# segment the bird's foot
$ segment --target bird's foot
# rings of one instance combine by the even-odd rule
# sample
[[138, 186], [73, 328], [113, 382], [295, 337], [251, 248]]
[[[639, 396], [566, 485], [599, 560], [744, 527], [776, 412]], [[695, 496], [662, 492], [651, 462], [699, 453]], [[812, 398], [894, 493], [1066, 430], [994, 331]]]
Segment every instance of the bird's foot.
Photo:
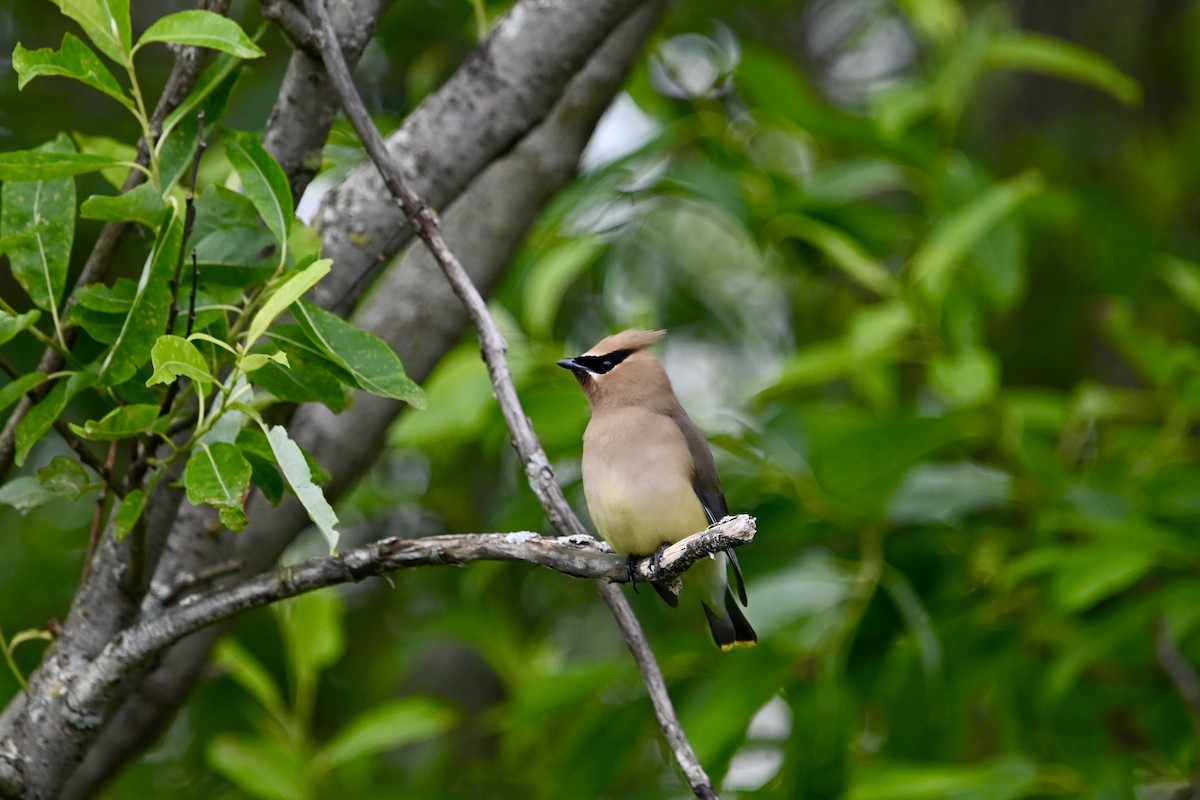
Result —
[[628, 581], [635, 594], [639, 594], [637, 587], [636, 569], [636, 565], [640, 558], [638, 555], [629, 555], [627, 561], [627, 575]]
[[665, 542], [659, 546], [653, 554], [651, 560], [651, 572], [656, 576], [661, 570], [663, 555], [670, 545], [671, 544]]

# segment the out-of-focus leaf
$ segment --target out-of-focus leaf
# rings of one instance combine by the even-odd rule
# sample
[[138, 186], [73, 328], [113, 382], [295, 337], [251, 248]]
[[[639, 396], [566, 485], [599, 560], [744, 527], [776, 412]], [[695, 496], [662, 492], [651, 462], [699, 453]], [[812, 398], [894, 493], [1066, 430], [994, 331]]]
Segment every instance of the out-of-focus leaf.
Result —
[[1002, 506], [1009, 502], [1012, 486], [1012, 477], [1007, 473], [969, 461], [949, 464], [921, 464], [909, 471], [897, 489], [888, 506], [888, 519], [892, 524], [899, 525], [931, 523], [955, 524], [968, 514]]
[[1195, 312], [1200, 313], [1200, 264], [1170, 256], [1162, 256], [1159, 262], [1159, 272], [1163, 279], [1171, 288], [1177, 297]]
[[80, 462], [74, 458], [66, 456], [56, 456], [48, 465], [38, 470], [37, 477], [40, 483], [49, 490], [69, 500], [75, 500], [92, 487], [92, 482], [87, 472]]
[[526, 326], [532, 336], [547, 337], [560, 307], [564, 293], [584, 272], [592, 266], [604, 249], [603, 245], [594, 239], [585, 236], [557, 244], [538, 256], [536, 269], [532, 270], [526, 279], [523, 292], [523, 307]]
[[136, 113], [136, 106], [105, 65], [87, 45], [70, 33], [65, 33], [59, 51], [46, 48], [30, 51], [18, 43], [13, 53], [12, 64], [18, 75], [18, 88], [23, 89], [32, 78], [43, 76], [59, 76], [75, 79], [115, 99], [132, 112]]
[[912, 466], [934, 454], [941, 448], [970, 434], [971, 422], [963, 417], [901, 418], [889, 420], [820, 419], [813, 422], [810, 461], [813, 471], [821, 486], [831, 495], [859, 514], [872, 515], [882, 511], [895, 487]]
[[885, 297], [894, 295], [897, 287], [893, 278], [886, 268], [871, 256], [851, 237], [842, 231], [813, 218], [792, 214], [777, 217], [771, 224], [770, 228], [780, 234], [799, 238], [812, 244], [849, 278], [863, 287]]
[[[13, 275], [37, 306], [45, 310], [57, 309], [62, 302], [75, 228], [75, 183], [70, 177], [35, 179], [31, 182], [21, 182], [26, 179], [0, 175], [0, 180], [6, 180], [0, 190], [0, 251], [7, 255]], [[78, 157], [71, 139], [61, 133], [56, 139], [40, 147], [33, 155]], [[14, 154], [0, 154], [1, 159]]]
[[347, 322], [336, 315], [302, 300], [293, 311], [297, 321], [309, 339], [320, 347], [328, 357], [351, 374], [359, 387], [378, 396], [402, 400], [417, 408], [425, 407], [425, 397], [420, 387], [405, 375], [403, 366], [393, 350], [380, 338]]
[[11, 479], [0, 487], [0, 505], [7, 505], [24, 514], [33, 509], [60, 498], [55, 492], [40, 483], [35, 476], [21, 476]]
[[236, 737], [229, 735], [221, 735], [212, 740], [207, 749], [207, 759], [212, 768], [226, 777], [245, 793], [261, 800], [306, 800], [309, 796], [305, 779], [306, 765], [300, 755], [280, 740]]
[[1014, 800], [1028, 796], [1038, 785], [1041, 779], [1037, 764], [1020, 756], [1005, 756], [993, 761], [977, 765], [937, 764], [870, 763], [857, 771], [847, 800]]
[[999, 365], [994, 356], [986, 350], [979, 348], [968, 348], [953, 354], [939, 354], [930, 365], [930, 381], [952, 405], [962, 408], [974, 407], [989, 400], [994, 396], [999, 384]]
[[136, 47], [152, 42], [197, 46], [224, 52], [243, 59], [259, 58], [265, 54], [245, 33], [237, 23], [217, 13], [200, 9], [192, 9], [169, 14], [158, 19], [143, 33]]
[[1115, 541], [1107, 543], [1093, 543], [1086, 547], [1063, 554], [1056, 563], [1053, 572], [1054, 595], [1059, 607], [1068, 612], [1081, 612], [1127, 588], [1144, 576], [1156, 563], [1156, 553], [1139, 542], [1127, 543]]
[[934, 226], [919, 249], [912, 256], [908, 270], [911, 281], [936, 305], [940, 305], [953, 279], [953, 273], [959, 262], [980, 240], [988, 231], [1024, 201], [1042, 191], [1045, 182], [1036, 172], [1027, 172], [994, 186], [970, 203], [952, 212]]
[[339, 660], [344, 652], [343, 609], [339, 598], [333, 591], [326, 590], [303, 594], [274, 607], [281, 626], [291, 675], [297, 688], [296, 693], [299, 703], [309, 702], [303, 695], [314, 690], [319, 673]]
[[454, 722], [454, 714], [442, 704], [424, 698], [408, 698], [366, 711], [350, 721], [314, 758], [314, 768], [319, 774], [351, 760], [391, 750], [404, 745], [433, 738], [447, 731]]
[[260, 662], [234, 640], [227, 637], [220, 641], [214, 651], [213, 658], [213, 666], [220, 670], [227, 671], [233, 679], [258, 701], [263, 707], [278, 717], [282, 717], [285, 709], [280, 691], [275, 682]]
[[990, 68], [1027, 70], [1086, 84], [1106, 92], [1126, 105], [1137, 105], [1141, 100], [1142, 93], [1138, 82], [1119, 69], [1109, 60], [1092, 51], [1070, 42], [1031, 32], [1014, 32], [990, 41], [986, 51], [986, 63]]

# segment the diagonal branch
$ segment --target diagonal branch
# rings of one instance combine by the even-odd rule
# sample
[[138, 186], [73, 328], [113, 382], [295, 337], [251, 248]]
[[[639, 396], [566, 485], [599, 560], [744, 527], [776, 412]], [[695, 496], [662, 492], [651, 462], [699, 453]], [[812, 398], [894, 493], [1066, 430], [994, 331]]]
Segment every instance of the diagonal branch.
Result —
[[[389, 192], [395, 198], [442, 269], [476, 327], [495, 394], [525, 468], [529, 483], [555, 528], [572, 535], [584, 535], [584, 530], [555, 481], [550, 464], [521, 406], [506, 362], [506, 345], [479, 292], [441, 234], [435, 214], [405, 182], [400, 171], [387, 152], [386, 145], [362, 103], [342, 55], [323, 0], [305, 0], [328, 73], [342, 101], [343, 107]], [[717, 798], [711, 782], [682, 729], [666, 689], [665, 681], [644, 634], [622, 592], [610, 583], [598, 581], [599, 590], [610, 607], [637, 662], [665, 736], [696, 797]]]
[[[520, 561], [543, 566], [570, 576], [613, 582], [626, 581], [628, 561], [588, 535], [547, 538], [531, 532], [437, 535], [418, 539], [386, 538], [336, 556], [317, 557], [227, 586], [185, 596], [161, 615], [131, 627], [106, 647], [69, 691], [67, 700], [77, 725], [100, 719], [109, 694], [132, 670], [189, 634], [248, 610], [332, 585], [359, 581], [409, 567], [446, 565], [459, 566], [478, 560]], [[649, 557], [634, 563], [634, 574], [643, 581], [672, 579], [700, 559], [753, 540], [756, 525], [752, 517], [744, 515], [726, 518], [710, 528], [678, 542], [663, 552], [657, 570]]]

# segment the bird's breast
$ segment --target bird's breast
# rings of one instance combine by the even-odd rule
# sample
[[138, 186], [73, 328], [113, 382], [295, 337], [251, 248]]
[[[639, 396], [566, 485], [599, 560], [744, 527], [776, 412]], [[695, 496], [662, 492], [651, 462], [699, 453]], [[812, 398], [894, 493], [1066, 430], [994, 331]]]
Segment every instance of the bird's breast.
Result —
[[593, 417], [585, 434], [582, 466], [585, 494], [590, 514], [599, 533], [618, 553], [648, 555], [664, 543], [673, 542], [707, 528], [707, 518], [692, 486], [694, 467], [683, 435], [669, 417], [648, 411], [628, 410], [612, 419]]

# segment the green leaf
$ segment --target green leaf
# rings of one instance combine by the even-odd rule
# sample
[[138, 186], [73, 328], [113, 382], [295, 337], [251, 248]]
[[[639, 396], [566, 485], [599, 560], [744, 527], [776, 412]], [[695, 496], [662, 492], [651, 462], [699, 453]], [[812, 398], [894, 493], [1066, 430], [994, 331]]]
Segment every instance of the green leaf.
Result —
[[59, 7], [63, 14], [77, 22], [100, 51], [122, 65], [129, 63], [132, 42], [129, 7], [129, 0], [51, 0]]
[[302, 594], [274, 607], [281, 626], [290, 672], [295, 683], [313, 685], [318, 674], [338, 661], [344, 653], [345, 645], [342, 604], [335, 591], [324, 590]]
[[210, 99], [215, 96], [228, 95], [236, 78], [237, 71], [242, 63], [240, 59], [227, 54], [221, 54], [202, 72], [193, 89], [174, 110], [169, 113], [163, 123], [161, 138], [168, 141], [174, 138], [173, 134], [184, 119], [189, 117], [203, 105], [206, 111], [206, 123], [211, 126], [216, 123], [223, 114], [226, 100], [219, 100], [215, 110], [221, 113], [209, 113], [211, 106]]
[[74, 130], [70, 135], [82, 153], [104, 156], [112, 160], [109, 166], [100, 169], [100, 173], [104, 180], [118, 191], [122, 190], [131, 170], [129, 164], [137, 160], [137, 148], [125, 142], [102, 136], [91, 136]]
[[249, 426], [242, 429], [238, 434], [236, 442], [252, 468], [252, 479], [272, 505], [277, 505], [284, 495], [285, 489], [284, 479], [276, 466], [274, 456], [269, 443], [260, 427]]
[[156, 229], [162, 221], [166, 206], [159, 192], [150, 183], [144, 183], [125, 193], [117, 196], [94, 195], [86, 199], [80, 207], [80, 217], [108, 221], [129, 221], [141, 223]]
[[37, 478], [44, 487], [59, 496], [72, 501], [77, 499], [94, 486], [84, 466], [74, 458], [66, 456], [56, 456], [49, 464], [37, 471]]
[[241, 288], [268, 280], [275, 271], [276, 263], [272, 257], [278, 253], [278, 245], [271, 233], [263, 227], [258, 213], [252, 202], [244, 196], [223, 187], [210, 184], [198, 196], [195, 203], [196, 216], [191, 241], [198, 263], [206, 283], [217, 283]]
[[70, 428], [77, 435], [85, 439], [97, 441], [110, 441], [135, 437], [152, 429], [159, 417], [159, 407], [151, 404], [135, 404], [116, 408], [99, 420], [91, 420], [81, 426], [71, 422]]
[[56, 493], [41, 484], [35, 476], [21, 476], [11, 480], [0, 487], [0, 505], [10, 506], [22, 514], [26, 514], [33, 509], [53, 501], [60, 499]]
[[213, 656], [213, 665], [219, 670], [227, 671], [233, 679], [258, 701], [262, 706], [273, 714], [282, 717], [286, 712], [279, 689], [267, 671], [257, 659], [231, 638], [224, 638], [218, 643]]
[[336, 529], [338, 522], [336, 514], [326, 499], [320, 487], [313, 483], [313, 474], [299, 446], [288, 437], [286, 429], [277, 425], [265, 430], [276, 462], [281, 469], [286, 480], [328, 543], [331, 553], [336, 551], [339, 535]]
[[581, 237], [567, 240], [552, 247], [537, 257], [537, 269], [530, 271], [525, 281], [522, 304], [527, 328], [532, 335], [543, 338], [548, 337], [555, 317], [561, 307], [564, 293], [579, 277], [593, 265], [606, 246], [594, 238]]
[[220, 138], [226, 155], [238, 176], [246, 195], [254, 204], [260, 215], [280, 246], [279, 263], [284, 263], [287, 238], [294, 215], [293, 200], [287, 178], [281, 167], [265, 149], [256, 135], [239, 131], [225, 130]]
[[1093, 542], [1086, 547], [1060, 554], [1055, 563], [1052, 585], [1055, 599], [1059, 607], [1068, 612], [1081, 612], [1131, 586], [1154, 567], [1156, 560], [1154, 549], [1136, 541]]
[[885, 267], [867, 253], [858, 242], [844, 232], [816, 219], [799, 215], [789, 214], [771, 221], [772, 230], [779, 229], [782, 234], [807, 241], [819, 250], [836, 267], [857, 284], [881, 296], [893, 296], [897, 289], [895, 280]]
[[[269, 392], [281, 401], [292, 403], [321, 402], [336, 414], [344, 410], [350, 402], [340, 374], [345, 377], [340, 368], [330, 362], [321, 354], [316, 354], [306, 349], [295, 347], [288, 343], [283, 346], [289, 363], [286, 367], [273, 363], [266, 364], [251, 375], [250, 379], [253, 384]], [[267, 335], [270, 340], [275, 341], [274, 331]]]
[[813, 419], [809, 460], [819, 485], [833, 498], [841, 502], [848, 511], [869, 515], [882, 512], [893, 491], [908, 470], [946, 446], [970, 435], [968, 419], [960, 417], [925, 418], [900, 418], [889, 420], [878, 420], [830, 414]]
[[18, 467], [23, 464], [30, 451], [61, 415], [70, 400], [81, 391], [93, 385], [98, 378], [93, 371], [72, 373], [69, 377], [60, 380], [41, 401], [35, 404], [17, 426], [15, 436], [16, 448], [14, 462]]
[[1013, 481], [1009, 474], [984, 465], [968, 462], [947, 464], [920, 464], [908, 472], [892, 497], [887, 509], [888, 521], [895, 525], [909, 525], [929, 523], [955, 524], [971, 513], [1004, 506], [1011, 498]]
[[118, 159], [100, 154], [66, 152], [45, 152], [37, 150], [0, 152], [0, 181], [10, 182], [28, 182], [56, 180], [103, 169], [117, 163]]
[[996, 185], [963, 207], [951, 213], [935, 225], [910, 261], [909, 272], [912, 283], [920, 287], [928, 299], [939, 306], [951, 283], [954, 269], [971, 250], [993, 227], [1027, 199], [1041, 192], [1045, 183], [1038, 173], [1030, 171]]
[[974, 346], [952, 354], [940, 354], [931, 361], [929, 374], [932, 383], [943, 396], [954, 406], [964, 408], [977, 406], [989, 400], [995, 395], [1000, 379], [998, 362], [992, 352]]
[[237, 23], [219, 14], [204, 10], [186, 10], [164, 16], [152, 24], [142, 35], [137, 44], [138, 49], [149, 42], [160, 42], [201, 47], [228, 53], [239, 58], [248, 59], [261, 57], [265, 54], [245, 33]]
[[173, 202], [172, 210], [159, 231], [155, 248], [144, 267], [132, 308], [126, 317], [119, 334], [101, 368], [101, 380], [105, 385], [114, 386], [132, 378], [136, 371], [150, 359], [152, 348], [159, 337], [164, 333], [172, 300], [170, 285], [180, 253], [183, 233], [183, 215]]
[[0, 388], [0, 411], [5, 410], [22, 396], [48, 379], [45, 374], [34, 372], [22, 376]]
[[239, 363], [239, 365], [243, 372], [250, 373], [258, 370], [271, 363], [278, 364], [286, 368], [289, 364], [287, 356], [281, 350], [271, 354], [261, 353], [248, 354], [243, 357]]
[[446, 732], [454, 722], [454, 714], [440, 703], [420, 698], [408, 698], [368, 710], [352, 720], [314, 757], [313, 768], [319, 774], [354, 759], [392, 750], [407, 744], [428, 740]]
[[115, 99], [132, 112], [136, 113], [136, 106], [102, 61], [87, 45], [70, 33], [65, 33], [59, 51], [46, 48], [30, 51], [18, 43], [13, 53], [12, 62], [19, 78], [18, 88], [23, 89], [27, 83], [35, 77], [48, 76], [59, 76], [75, 79]]
[[137, 294], [137, 283], [127, 278], [118, 278], [114, 285], [110, 287], [99, 283], [92, 284], [75, 290], [73, 295], [78, 306], [99, 312], [125, 315], [132, 307]]
[[302, 300], [293, 311], [297, 321], [309, 339], [320, 347], [332, 360], [351, 374], [359, 387], [376, 395], [405, 401], [417, 408], [423, 408], [425, 404], [424, 393], [417, 384], [408, 378], [399, 359], [394, 352], [382, 339], [347, 322], [336, 315]]
[[[0, 191], [0, 249], [7, 253], [14, 276], [37, 306], [46, 310], [57, 309], [61, 302], [65, 288], [75, 224], [75, 186], [71, 178], [51, 179], [24, 182], [9, 178]], [[76, 156], [73, 143], [61, 133], [56, 139], [38, 148], [37, 153], [48, 156]]]
[[180, 376], [186, 377], [199, 384], [209, 386], [214, 380], [207, 363], [195, 345], [182, 337], [171, 335], [163, 335], [155, 342], [151, 355], [154, 372], [146, 382], [147, 387], [161, 383], [170, 384]]
[[13, 339], [16, 335], [32, 326], [40, 316], [40, 311], [34, 310], [18, 315], [14, 315], [0, 309], [0, 346]]
[[1005, 756], [988, 762], [972, 765], [875, 762], [854, 773], [854, 782], [846, 796], [847, 800], [988, 800], [1016, 800], [1036, 794], [1038, 786], [1051, 776], [1042, 777], [1035, 762], [1018, 756]]
[[200, 444], [192, 454], [187, 463], [184, 474], [184, 484], [189, 500], [193, 505], [210, 504], [217, 508], [223, 525], [234, 531], [241, 531], [247, 524], [242, 505], [249, 486], [252, 468], [235, 445], [219, 442], [214, 444]]
[[123, 540], [133, 529], [143, 514], [147, 497], [142, 489], [134, 489], [126, 494], [113, 518], [113, 528], [118, 541]]
[[1136, 105], [1141, 102], [1142, 93], [1138, 82], [1115, 66], [1111, 61], [1096, 53], [1073, 43], [1036, 33], [1020, 32], [1005, 35], [990, 42], [985, 52], [985, 64], [992, 68], [1032, 71], [1092, 86], [1111, 95], [1125, 105]]
[[265, 333], [273, 321], [330, 271], [332, 262], [330, 259], [320, 259], [294, 275], [270, 293], [248, 327], [246, 339], [247, 344], [253, 344]]
[[305, 781], [307, 766], [297, 752], [278, 739], [243, 738], [220, 734], [210, 742], [206, 752], [207, 759], [214, 770], [222, 774], [246, 794], [265, 800], [306, 800], [310, 796]]

